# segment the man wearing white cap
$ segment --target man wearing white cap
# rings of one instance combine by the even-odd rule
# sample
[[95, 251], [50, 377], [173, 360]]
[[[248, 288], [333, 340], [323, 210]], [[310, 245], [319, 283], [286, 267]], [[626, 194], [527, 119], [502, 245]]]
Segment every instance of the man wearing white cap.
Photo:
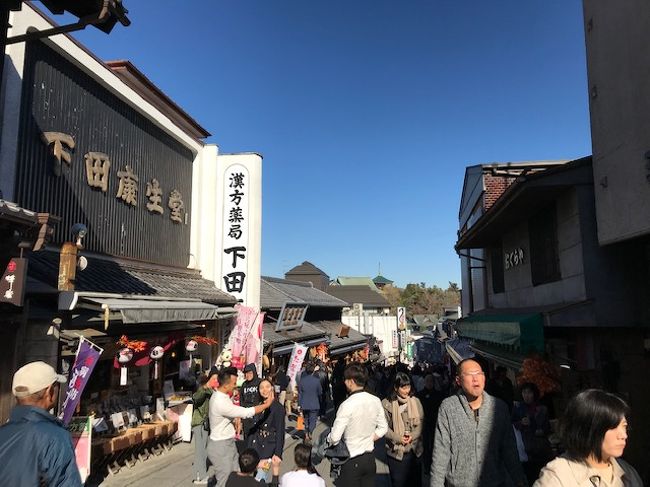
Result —
[[0, 485], [16, 487], [51, 486], [79, 487], [82, 485], [69, 432], [65, 429], [60, 421], [48, 412], [57, 402], [60, 384], [66, 382], [65, 376], [57, 374], [51, 366], [39, 361], [30, 363], [22, 367], [14, 374], [12, 390], [18, 404], [13, 410], [9, 421], [0, 428]]

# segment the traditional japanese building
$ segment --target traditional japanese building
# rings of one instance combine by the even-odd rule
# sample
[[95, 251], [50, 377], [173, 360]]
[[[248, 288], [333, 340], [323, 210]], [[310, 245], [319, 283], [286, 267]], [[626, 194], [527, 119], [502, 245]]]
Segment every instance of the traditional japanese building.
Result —
[[[308, 347], [316, 347], [321, 344], [327, 345], [329, 356], [340, 356], [366, 347], [369, 338], [341, 322], [341, 312], [348, 303], [316, 288], [310, 283], [270, 277], [263, 277], [261, 281], [261, 297], [262, 309], [268, 314], [264, 328], [264, 341], [267, 354], [275, 359], [276, 363], [283, 363], [287, 361], [295, 343], [299, 343]], [[297, 326], [284, 327], [286, 310], [292, 308], [303, 312]]]
[[[13, 44], [6, 48], [2, 85], [2, 129], [0, 141], [0, 191], [10, 206], [23, 209], [8, 228], [54, 228], [49, 244], [25, 255], [29, 263], [24, 307], [12, 310], [15, 339], [8, 371], [29, 360], [43, 359], [65, 370], [70, 350], [79, 336], [89, 337], [105, 349], [91, 391], [99, 396], [117, 385], [113, 361], [116, 341], [121, 335], [171, 347], [165, 358], [163, 374], [177, 381], [179, 361], [185, 358], [184, 340], [192, 335], [212, 337], [223, 344], [228, 334], [237, 301], [259, 308], [259, 267], [261, 248], [261, 156], [254, 153], [220, 155], [217, 145], [204, 143], [210, 134], [127, 60], [105, 63], [67, 34], [50, 38]], [[8, 37], [53, 27], [53, 23], [32, 4], [24, 4], [21, 12], [12, 12]], [[129, 372], [129, 384], [148, 391], [150, 369], [146, 365]], [[200, 345], [195, 355], [206, 369], [218, 351], [218, 346]], [[0, 384], [0, 392], [7, 395], [10, 389], [5, 377]], [[6, 418], [7, 408], [0, 409], [0, 422]], [[160, 392], [160, 382], [153, 385], [153, 392]]]
[[[644, 377], [634, 372], [648, 368], [647, 342], [650, 335], [645, 308], [650, 291], [647, 266], [636, 264], [647, 260], [643, 246], [629, 245], [622, 247], [599, 245], [596, 220], [595, 190], [591, 156], [526, 172], [515, 165], [496, 174], [509, 179], [507, 186], [486, 210], [481, 206], [486, 197], [479, 177], [474, 178], [476, 166], [466, 169], [466, 182], [461, 202], [461, 218], [456, 246], [463, 266], [463, 303], [468, 303], [456, 325], [457, 334], [466, 343], [448, 344], [449, 353], [457, 360], [462, 359], [468, 342], [472, 353], [484, 358], [492, 370], [498, 365], [508, 367], [514, 380], [526, 359], [538, 354], [562, 370], [561, 387], [555, 392], [559, 413], [565, 400], [579, 390], [589, 387], [597, 387], [621, 394], [629, 400], [639, 422], [640, 435], [631, 439], [629, 451], [636, 455], [645, 450], [643, 442], [650, 425], [647, 408], [648, 395]], [[472, 209], [482, 209], [472, 217]]]

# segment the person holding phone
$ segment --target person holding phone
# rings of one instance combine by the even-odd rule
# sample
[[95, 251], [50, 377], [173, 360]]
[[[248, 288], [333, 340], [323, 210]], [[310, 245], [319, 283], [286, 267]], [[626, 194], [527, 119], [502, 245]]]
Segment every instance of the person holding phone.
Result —
[[392, 487], [419, 487], [421, 483], [421, 458], [424, 451], [422, 437], [424, 414], [422, 405], [418, 398], [412, 395], [413, 390], [411, 379], [406, 372], [398, 372], [395, 376], [392, 387], [387, 398], [381, 401], [388, 425], [388, 430], [385, 436], [386, 442], [387, 458]]

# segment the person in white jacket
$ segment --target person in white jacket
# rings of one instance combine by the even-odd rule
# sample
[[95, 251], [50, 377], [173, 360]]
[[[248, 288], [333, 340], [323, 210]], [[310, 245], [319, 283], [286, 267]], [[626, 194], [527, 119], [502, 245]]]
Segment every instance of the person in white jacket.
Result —
[[376, 396], [364, 391], [368, 378], [368, 372], [361, 364], [349, 364], [344, 371], [344, 382], [349, 394], [347, 399], [341, 404], [337, 412], [328, 440], [330, 445], [337, 445], [342, 439], [347, 447], [350, 457], [343, 465], [339, 476], [336, 482], [336, 487], [375, 487], [376, 465], [374, 455], [374, 443], [386, 434], [388, 427], [382, 404]]

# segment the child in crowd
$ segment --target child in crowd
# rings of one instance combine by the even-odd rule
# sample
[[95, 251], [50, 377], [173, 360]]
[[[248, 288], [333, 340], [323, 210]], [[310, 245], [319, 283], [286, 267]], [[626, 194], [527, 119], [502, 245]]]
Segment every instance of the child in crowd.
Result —
[[311, 462], [311, 449], [308, 445], [302, 444], [297, 444], [294, 451], [295, 470], [288, 472], [283, 475], [280, 483], [281, 487], [325, 487], [325, 482], [323, 478], [318, 475]]
[[[254, 477], [256, 471], [260, 460], [258, 453], [253, 449], [248, 448], [244, 450], [239, 456], [238, 462], [240, 468], [240, 472], [232, 472], [226, 482], [226, 487], [263, 487], [267, 485], [264, 480], [257, 481]], [[272, 462], [273, 475], [271, 485], [278, 486], [279, 470], [280, 466], [279, 462]]]

